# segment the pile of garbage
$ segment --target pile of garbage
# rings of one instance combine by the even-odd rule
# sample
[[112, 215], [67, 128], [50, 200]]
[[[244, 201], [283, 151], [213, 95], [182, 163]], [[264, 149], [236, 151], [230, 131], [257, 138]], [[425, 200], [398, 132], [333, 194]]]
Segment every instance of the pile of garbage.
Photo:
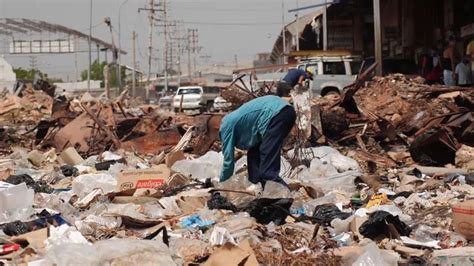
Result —
[[[85, 94], [82, 98], [52, 97], [42, 90], [33, 88], [18, 95], [7, 95], [0, 103], [1, 138], [0, 181], [0, 263], [43, 265], [91, 265], [114, 264], [174, 265], [193, 264], [218, 265], [383, 265], [416, 264], [466, 265], [474, 259], [474, 161], [472, 109], [472, 92], [459, 88], [450, 89], [426, 86], [401, 76], [372, 79], [351, 95], [351, 88], [339, 97], [330, 96], [310, 101], [305, 90], [292, 97], [299, 115], [298, 122], [284, 149], [280, 174], [290, 187], [269, 181], [264, 187], [248, 182], [246, 153], [238, 150], [234, 176], [225, 182], [218, 182], [223, 160], [218, 137], [221, 114], [206, 114], [191, 116], [166, 112], [152, 105], [134, 105], [125, 92], [113, 101]], [[440, 152], [443, 144], [455, 153]], [[12, 98], [20, 104], [7, 105]], [[238, 106], [239, 96], [234, 94], [234, 101]]]

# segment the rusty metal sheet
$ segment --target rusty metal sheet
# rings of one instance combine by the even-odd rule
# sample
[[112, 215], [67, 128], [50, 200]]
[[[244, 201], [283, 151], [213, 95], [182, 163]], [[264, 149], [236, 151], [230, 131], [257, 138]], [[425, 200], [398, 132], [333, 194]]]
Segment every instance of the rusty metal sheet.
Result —
[[155, 131], [148, 134], [144, 136], [133, 139], [122, 143], [121, 147], [128, 151], [137, 152], [141, 154], [157, 154], [164, 150], [172, 147], [178, 143], [181, 138], [181, 136], [176, 128], [163, 131]]
[[[62, 128], [57, 133], [54, 137], [54, 143], [57, 150], [61, 152], [64, 148], [71, 147], [75, 147], [78, 152], [86, 153], [90, 148], [90, 143], [96, 143], [101, 139], [105, 141], [107, 138], [105, 132], [101, 132], [93, 119], [85, 112], [84, 112]], [[115, 120], [111, 106], [102, 106], [101, 108], [97, 107], [95, 111], [91, 111], [103, 124], [109, 128], [115, 129]]]
[[80, 152], [86, 152], [89, 150], [89, 146], [88, 142], [92, 135], [94, 130], [94, 121], [85, 113], [83, 113], [68, 124], [64, 127], [60, 129], [54, 138], [54, 143], [57, 150], [60, 151], [68, 147], [74, 147]]

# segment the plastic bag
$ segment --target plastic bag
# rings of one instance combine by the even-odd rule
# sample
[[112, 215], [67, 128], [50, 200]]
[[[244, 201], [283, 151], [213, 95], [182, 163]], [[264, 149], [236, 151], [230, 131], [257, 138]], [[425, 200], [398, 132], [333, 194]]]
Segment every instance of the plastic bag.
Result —
[[[328, 164], [332, 166], [339, 172], [343, 172], [352, 170], [356, 171], [360, 171], [360, 167], [356, 161], [348, 157], [343, 155], [337, 150], [331, 147], [327, 146], [322, 146], [320, 147], [315, 147], [303, 149], [300, 156], [302, 158], [316, 158], [323, 162]], [[287, 153], [289, 158], [295, 158], [295, 150], [291, 150]]]
[[297, 178], [304, 182], [308, 182], [313, 184], [316, 186], [321, 188], [324, 193], [328, 193], [334, 190], [339, 190], [343, 191], [347, 193], [355, 193], [355, 188], [354, 181], [356, 177], [360, 175], [360, 171], [353, 170], [339, 173], [335, 167], [316, 158], [311, 161], [310, 169], [304, 168], [297, 176]]
[[50, 226], [49, 229], [49, 237], [45, 242], [47, 250], [55, 246], [62, 246], [66, 244], [70, 244], [74, 243], [79, 244], [85, 244], [90, 245], [86, 238], [74, 227], [64, 224], [58, 227]]
[[26, 184], [22, 183], [18, 185], [14, 185], [0, 181], [0, 223], [3, 223], [15, 220], [24, 220], [34, 213], [32, 206], [34, 201], [34, 191], [28, 188]]
[[148, 240], [116, 239], [109, 239], [96, 242], [92, 245], [87, 244], [65, 243], [60, 246], [56, 245], [49, 249], [46, 255], [47, 261], [52, 264], [60, 266], [75, 265], [151, 265], [176, 265], [172, 259], [168, 247], [160, 241]]
[[436, 238], [433, 232], [434, 230], [430, 226], [424, 225], [423, 224], [418, 226], [414, 233], [414, 236], [415, 240], [422, 242], [426, 242], [435, 241], [436, 239]]
[[12, 175], [5, 179], [5, 182], [15, 185], [20, 185], [18, 184], [24, 183], [30, 188], [34, 190], [37, 193], [51, 193], [55, 190], [49, 186], [45, 181], [41, 180], [35, 181], [30, 175], [26, 174], [20, 174], [18, 175]]
[[235, 240], [227, 229], [222, 227], [216, 226], [215, 226], [210, 236], [209, 241], [210, 242], [212, 246], [219, 245], [223, 245], [228, 242], [233, 243], [231, 244], [237, 245], [236, 241]]
[[214, 192], [211, 197], [207, 202], [207, 205], [209, 209], [219, 209], [230, 210], [234, 212], [238, 211], [237, 210], [237, 207], [229, 201], [223, 196], [218, 192]]
[[76, 175], [78, 173], [78, 169], [76, 167], [67, 165], [63, 165], [59, 167], [62, 173], [65, 177], [68, 177]]
[[322, 197], [317, 198], [306, 202], [303, 204], [304, 212], [305, 214], [309, 215], [313, 215], [315, 208], [319, 205], [331, 203], [335, 204], [340, 202], [345, 203], [349, 201], [349, 200], [350, 199], [346, 198], [346, 194], [334, 192], [334, 191], [329, 193]]
[[117, 180], [112, 176], [108, 174], [84, 174], [86, 175], [81, 175], [75, 178], [72, 184], [72, 189], [75, 194], [82, 198], [86, 196], [96, 188], [100, 188], [104, 194], [114, 191], [117, 185]]
[[[281, 157], [281, 163], [279, 175], [282, 178], [287, 178], [291, 175], [292, 167], [288, 161], [282, 155]], [[247, 156], [245, 155], [235, 162], [234, 175], [242, 172], [247, 169]]]
[[328, 225], [330, 224], [332, 220], [338, 218], [343, 220], [346, 219], [352, 215], [351, 213], [342, 212], [336, 205], [332, 204], [325, 204], [317, 206], [316, 207], [312, 216], [313, 217], [315, 218], [323, 224]]
[[290, 196], [290, 191], [288, 187], [280, 183], [272, 181], [266, 181], [264, 189], [261, 195], [262, 198], [289, 198]]
[[364, 247], [365, 252], [351, 265], [354, 266], [387, 266], [398, 265], [399, 255], [395, 253], [391, 252], [385, 252], [379, 249], [375, 243], [372, 242]]
[[174, 163], [171, 169], [174, 172], [180, 173], [186, 176], [190, 176], [203, 182], [208, 178], [218, 180], [220, 175], [223, 163], [223, 157], [222, 153], [218, 153], [213, 151], [210, 151], [203, 156], [193, 160], [181, 160]]
[[215, 221], [205, 220], [203, 220], [198, 214], [194, 214], [196, 215], [193, 215], [186, 217], [179, 223], [182, 228], [205, 228], [209, 227], [215, 223]]
[[[214, 186], [218, 189], [230, 190], [235, 191], [243, 191], [248, 192], [254, 195], [258, 195], [262, 190], [261, 183], [253, 184], [249, 182], [247, 177], [244, 172], [239, 174], [235, 175], [223, 182], [219, 182]], [[246, 205], [250, 202], [255, 199], [255, 196], [250, 195], [246, 193], [228, 192], [222, 192], [221, 195], [225, 196], [228, 200], [238, 208]]]
[[359, 229], [360, 234], [368, 238], [373, 239], [377, 238], [379, 236], [385, 236], [390, 237], [390, 230], [387, 224], [392, 224], [401, 236], [410, 236], [411, 229], [396, 216], [384, 211], [377, 211], [369, 215], [369, 219], [361, 225]]
[[280, 199], [276, 199], [260, 198], [256, 199], [240, 210], [249, 213], [253, 217], [261, 224], [267, 224], [271, 222], [277, 225], [285, 224], [285, 220], [290, 212], [290, 208], [293, 202], [293, 199], [285, 199], [287, 198]]

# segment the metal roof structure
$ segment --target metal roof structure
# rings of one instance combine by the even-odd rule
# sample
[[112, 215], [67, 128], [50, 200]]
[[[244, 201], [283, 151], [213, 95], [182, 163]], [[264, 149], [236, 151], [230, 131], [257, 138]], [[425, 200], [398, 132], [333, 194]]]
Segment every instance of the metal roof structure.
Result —
[[[89, 35], [68, 27], [39, 20], [20, 18], [0, 18], [0, 35], [9, 36], [14, 40], [23, 39], [26, 37], [34, 38], [36, 39], [46, 37], [43, 35], [47, 34], [47, 38], [51, 38], [51, 36], [58, 36], [58, 35], [81, 39], [88, 41]], [[113, 45], [100, 39], [95, 37], [91, 37], [91, 42], [98, 46], [112, 50], [113, 49]], [[120, 50], [120, 54], [126, 54], [125, 50]]]

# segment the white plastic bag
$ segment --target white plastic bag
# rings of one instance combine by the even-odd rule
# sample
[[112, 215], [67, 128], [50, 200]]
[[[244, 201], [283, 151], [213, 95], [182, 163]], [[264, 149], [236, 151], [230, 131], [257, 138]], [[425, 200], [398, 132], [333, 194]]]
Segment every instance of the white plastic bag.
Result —
[[196, 159], [190, 160], [182, 160], [175, 162], [171, 169], [174, 172], [180, 173], [186, 176], [190, 176], [197, 179], [201, 181], [205, 181], [205, 179], [210, 178], [217, 181], [220, 175], [223, 163], [223, 157], [222, 153], [218, 153], [213, 151], [210, 151], [203, 156]]
[[28, 188], [25, 183], [14, 185], [0, 181], [0, 223], [8, 222], [15, 220], [23, 220], [27, 219], [30, 215], [34, 213], [33, 207], [34, 197], [34, 191]]
[[112, 192], [116, 189], [117, 184], [117, 180], [112, 176], [108, 174], [84, 174], [86, 175], [81, 175], [75, 178], [72, 184], [72, 189], [75, 194], [82, 198], [86, 196], [96, 188], [100, 188], [104, 194]]
[[400, 257], [397, 253], [389, 252], [385, 250], [380, 250], [377, 245], [373, 242], [372, 242], [364, 247], [365, 252], [351, 265], [354, 266], [394, 266], [398, 265], [398, 261]]
[[165, 265], [169, 266], [176, 265], [172, 259], [168, 247], [160, 241], [148, 240], [116, 239], [109, 239], [96, 242], [92, 245], [86, 244], [66, 243], [60, 246], [54, 246], [48, 250], [46, 256], [48, 263], [60, 266], [73, 265], [90, 265], [94, 266], [107, 265]]
[[90, 245], [86, 238], [74, 227], [66, 225], [68, 224], [64, 224], [58, 227], [50, 226], [49, 229], [50, 236], [48, 238], [45, 242], [47, 250], [55, 246], [61, 246], [65, 244], [83, 244]]

